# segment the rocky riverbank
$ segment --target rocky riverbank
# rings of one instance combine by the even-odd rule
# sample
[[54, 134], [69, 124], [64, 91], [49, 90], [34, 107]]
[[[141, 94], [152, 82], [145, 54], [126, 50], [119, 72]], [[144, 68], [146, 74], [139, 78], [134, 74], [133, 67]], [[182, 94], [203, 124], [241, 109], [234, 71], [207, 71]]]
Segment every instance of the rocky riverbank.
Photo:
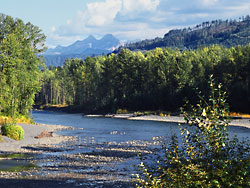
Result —
[[[109, 114], [105, 115], [84, 115], [87, 117], [99, 117], [114, 118], [118, 118], [131, 120], [152, 121], [168, 122], [181, 123], [185, 123], [184, 117], [182, 116], [166, 116], [152, 115], [148, 115], [136, 116], [133, 114]], [[230, 123], [231, 126], [239, 126], [243, 127], [250, 128], [250, 118], [234, 117], [232, 117], [232, 119]]]
[[[184, 117], [178, 116], [165, 116], [151, 115], [147, 115], [145, 116], [129, 117], [126, 119], [133, 120], [141, 120], [154, 121], [171, 122], [181, 123], [185, 123]], [[239, 126], [243, 127], [250, 128], [250, 120], [249, 118], [245, 118], [237, 117], [238, 118], [233, 117], [230, 123], [231, 126]]]

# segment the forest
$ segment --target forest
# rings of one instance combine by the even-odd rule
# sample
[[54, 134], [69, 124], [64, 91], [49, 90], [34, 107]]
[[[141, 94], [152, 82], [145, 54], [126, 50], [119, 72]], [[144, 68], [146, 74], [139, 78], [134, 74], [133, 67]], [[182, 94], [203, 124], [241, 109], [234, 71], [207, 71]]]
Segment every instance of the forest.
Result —
[[231, 110], [237, 112], [250, 112], [250, 88], [249, 84], [250, 78], [250, 45], [232, 47], [228, 48], [218, 45], [213, 45], [208, 47], [202, 47], [195, 50], [183, 50], [167, 48], [159, 48], [143, 53], [139, 51], [133, 52], [127, 49], [123, 49], [117, 54], [111, 54], [107, 56], [89, 57], [84, 60], [78, 59], [67, 59], [62, 67], [50, 67], [42, 71], [42, 89], [36, 97], [36, 104], [66, 104], [72, 106], [82, 112], [116, 112], [117, 109], [125, 109], [134, 111], [141, 110], [160, 110], [176, 112], [188, 100], [192, 103], [196, 103], [198, 99], [194, 93], [198, 90], [206, 95], [208, 88], [207, 83], [211, 74], [217, 83], [222, 83], [228, 95], [228, 100]]
[[150, 40], [148, 39], [141, 41], [133, 43], [129, 43], [115, 51], [116, 52], [123, 48], [131, 49], [132, 51], [137, 50], [151, 50], [157, 47], [165, 47], [178, 48], [182, 50], [189, 49], [196, 49], [203, 46], [208, 46], [216, 44], [219, 44], [226, 47], [231, 47], [239, 45], [247, 45], [250, 41], [250, 15], [240, 17], [238, 21], [236, 20], [216, 20], [204, 22], [193, 27], [189, 27], [187, 28], [170, 30], [169, 32], [165, 34], [163, 38], [158, 37]]

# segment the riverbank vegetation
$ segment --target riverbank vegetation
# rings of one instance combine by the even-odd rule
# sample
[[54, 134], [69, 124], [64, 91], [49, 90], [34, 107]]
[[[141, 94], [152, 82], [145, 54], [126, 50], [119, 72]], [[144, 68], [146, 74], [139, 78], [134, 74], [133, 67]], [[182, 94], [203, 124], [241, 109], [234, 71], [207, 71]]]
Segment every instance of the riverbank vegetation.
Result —
[[164, 156], [159, 156], [159, 153], [155, 155], [153, 161], [158, 160], [155, 164], [144, 162], [145, 161], [152, 161], [144, 158], [139, 166], [140, 172], [137, 176], [138, 183], [138, 187], [151, 188], [156, 188], [181, 187], [185, 188], [206, 187], [250, 187], [250, 152], [249, 141], [239, 141], [236, 135], [233, 139], [229, 137], [228, 130], [228, 126], [230, 121], [228, 108], [225, 98], [225, 92], [222, 91], [221, 85], [215, 86], [213, 80], [211, 80], [210, 85], [211, 90], [208, 99], [202, 98], [198, 104], [190, 108], [188, 112], [183, 112], [186, 122], [188, 126], [180, 125], [181, 135], [172, 135], [171, 141], [164, 146]]
[[196, 50], [185, 50], [181, 51], [177, 49], [163, 48], [159, 48], [143, 53], [139, 51], [133, 52], [127, 49], [123, 49], [117, 54], [110, 54], [109, 56], [89, 57], [84, 60], [76, 59], [68, 59], [62, 67], [50, 67], [43, 71], [42, 82], [42, 89], [36, 97], [37, 104], [67, 104], [76, 108], [80, 111], [88, 111], [93, 112], [103, 111], [115, 113], [119, 109], [126, 109], [130, 111], [160, 110], [165, 111], [176, 111], [188, 100], [193, 104], [197, 102], [198, 98], [192, 94], [198, 89], [204, 93], [207, 94], [209, 89], [206, 84], [209, 79], [209, 75], [213, 74], [217, 83], [221, 82], [225, 87], [228, 93], [228, 100], [231, 111], [249, 113], [250, 109], [250, 87], [249, 83], [250, 79], [249, 73], [250, 67], [250, 45], [227, 48], [217, 45], [207, 47], [203, 47]]
[[31, 110], [34, 103], [35, 94], [40, 90], [41, 67], [43, 63], [41, 57], [36, 56], [45, 49], [44, 45], [45, 37], [39, 28], [29, 23], [25, 24], [22, 20], [13, 18], [4, 14], [0, 14], [0, 122], [2, 134], [14, 139], [17, 140], [23, 139], [24, 132], [22, 128], [15, 123], [31, 122], [29, 115], [29, 111]]
[[23, 128], [19, 125], [13, 124], [3, 124], [1, 128], [1, 132], [3, 136], [4, 135], [8, 137], [18, 141], [19, 140], [25, 139], [24, 138], [24, 132]]
[[18, 19], [14, 19], [11, 17], [0, 13], [0, 25], [1, 29], [0, 36], [0, 96], [0, 114], [13, 117], [18, 117], [20, 114], [25, 116], [29, 114], [29, 110], [31, 110], [34, 103], [34, 99], [35, 95], [40, 89], [40, 68], [42, 64], [42, 59], [36, 55], [41, 52], [45, 49], [44, 46], [45, 36], [42, 34], [40, 29], [30, 23], [25, 24], [22, 20]]

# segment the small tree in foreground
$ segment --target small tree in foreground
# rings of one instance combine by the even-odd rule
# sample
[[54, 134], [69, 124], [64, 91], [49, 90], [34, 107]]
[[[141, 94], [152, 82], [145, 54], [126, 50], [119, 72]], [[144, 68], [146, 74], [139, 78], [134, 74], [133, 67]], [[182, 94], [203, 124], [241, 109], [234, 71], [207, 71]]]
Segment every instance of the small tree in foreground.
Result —
[[163, 158], [162, 158], [153, 165], [148, 165], [143, 162], [141, 163], [139, 168], [141, 173], [137, 175], [138, 187], [153, 188], [160, 187], [189, 188], [202, 187], [206, 188], [213, 187], [250, 187], [250, 150], [249, 143], [245, 141], [239, 141], [236, 136], [234, 138], [230, 138], [228, 134], [229, 116], [228, 118], [229, 113], [225, 98], [225, 92], [222, 92], [221, 85], [215, 86], [214, 81], [211, 76], [210, 85], [211, 92], [208, 101], [201, 97], [200, 103], [195, 106], [191, 106], [191, 110], [189, 112], [183, 111], [183, 112], [187, 125], [181, 126], [181, 143], [176, 135], [173, 135], [170, 143], [164, 146], [165, 153]]

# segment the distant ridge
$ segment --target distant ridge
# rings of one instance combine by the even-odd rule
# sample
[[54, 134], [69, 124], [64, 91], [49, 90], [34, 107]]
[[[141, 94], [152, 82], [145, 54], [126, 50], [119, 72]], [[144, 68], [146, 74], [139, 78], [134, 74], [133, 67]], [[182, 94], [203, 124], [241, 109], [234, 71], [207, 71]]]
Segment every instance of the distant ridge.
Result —
[[163, 38], [158, 37], [154, 39], [148, 40], [138, 41], [140, 42], [129, 43], [115, 51], [116, 53], [122, 48], [127, 48], [131, 50], [151, 50], [157, 47], [165, 47], [178, 48], [182, 50], [185, 49], [196, 49], [202, 46], [207, 46], [215, 44], [219, 44], [226, 47], [230, 47], [240, 45], [245, 45], [250, 43], [250, 17], [248, 14], [247, 16], [241, 17], [238, 21], [234, 20], [227, 20], [223, 21], [221, 20], [217, 20], [209, 22], [204, 22], [201, 24], [199, 24], [192, 28], [188, 28], [171, 30], [165, 34]]
[[106, 34], [104, 37], [99, 40], [96, 39], [93, 35], [89, 35], [86, 39], [77, 41], [71, 45], [63, 47], [64, 46], [57, 46], [56, 48], [52, 49], [48, 49], [43, 55], [46, 61], [46, 65], [49, 66], [62, 66], [64, 62], [67, 58], [79, 58], [84, 59], [88, 56], [93, 56], [106, 54], [111, 52], [120, 45], [120, 41], [111, 34]]

